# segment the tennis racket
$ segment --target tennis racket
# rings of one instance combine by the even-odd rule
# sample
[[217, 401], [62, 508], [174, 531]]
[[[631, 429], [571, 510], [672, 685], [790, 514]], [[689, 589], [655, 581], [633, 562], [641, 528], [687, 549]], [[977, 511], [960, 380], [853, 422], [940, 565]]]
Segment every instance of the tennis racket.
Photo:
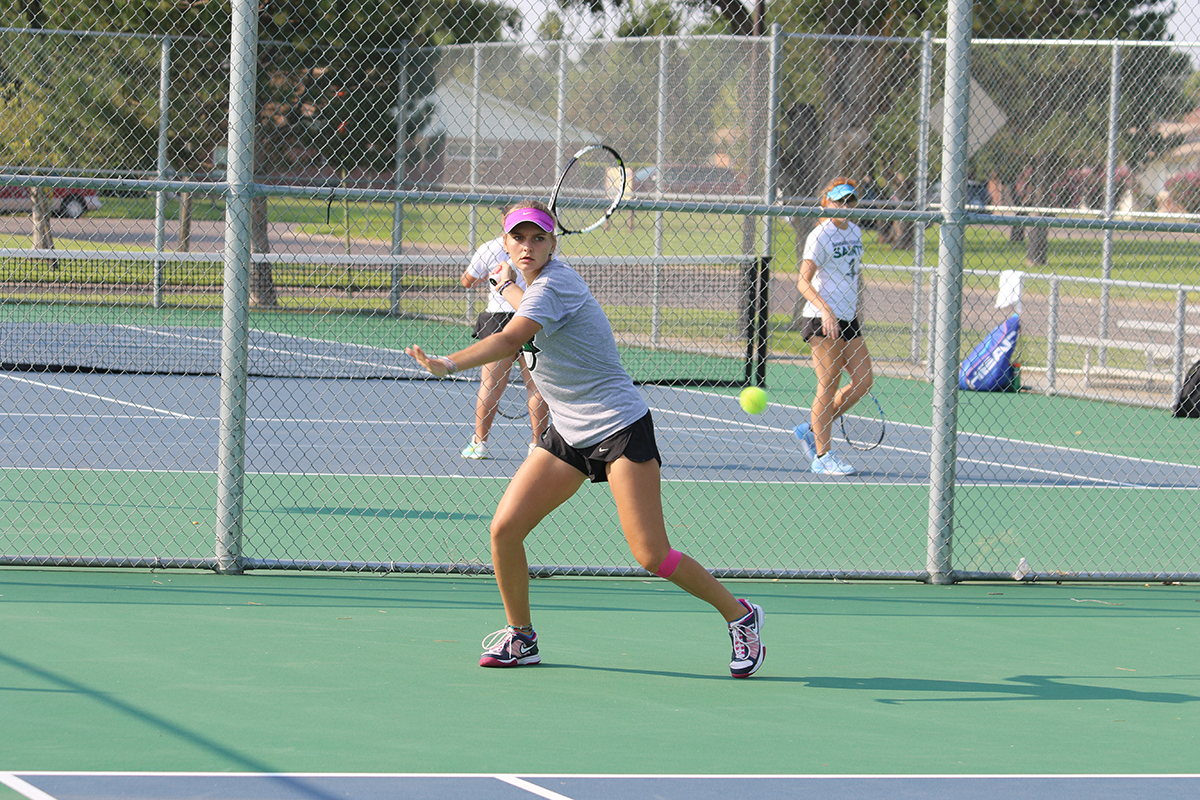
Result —
[[585, 147], [574, 154], [558, 176], [550, 201], [550, 208], [563, 234], [585, 233], [594, 230], [607, 222], [624, 198], [627, 182], [627, 174], [624, 162], [616, 150], [606, 145], [597, 144]]
[[521, 365], [521, 356], [513, 361], [506, 386], [497, 403], [497, 413], [504, 418], [516, 420], [525, 418], [529, 416], [528, 398]]
[[873, 394], [868, 393], [869, 404], [861, 401], [857, 408], [865, 412], [858, 415], [841, 415], [840, 420], [843, 438], [854, 450], [867, 451], [875, 449], [883, 442], [886, 432], [886, 425], [882, 407]]

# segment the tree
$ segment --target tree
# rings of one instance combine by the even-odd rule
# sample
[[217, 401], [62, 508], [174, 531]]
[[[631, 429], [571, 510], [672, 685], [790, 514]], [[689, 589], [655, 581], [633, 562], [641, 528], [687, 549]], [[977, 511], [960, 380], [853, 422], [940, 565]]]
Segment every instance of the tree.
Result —
[[[22, 57], [3, 66], [5, 103], [0, 118], [0, 163], [15, 165], [29, 172], [44, 174], [105, 170], [115, 163], [140, 166], [153, 165], [157, 89], [156, 70], [147, 71], [146, 49], [137, 42], [70, 37], [48, 32], [32, 34], [22, 49]], [[53, 202], [53, 188], [31, 189], [34, 248], [54, 249], [49, 212]]]
[[[512, 9], [490, 0], [378, 0], [369, 4], [342, 0], [262, 0], [259, 4], [258, 124], [256, 131], [256, 175], [285, 172], [294, 146], [308, 133], [301, 124], [305, 85], [316, 69], [328, 71], [330, 54], [367, 53], [469, 41], [495, 41], [517, 28], [520, 16]], [[206, 37], [224, 45], [203, 57], [182, 60], [174, 87], [170, 151], [173, 168], [189, 173], [210, 159], [224, 137], [228, 76], [219, 68], [222, 49], [227, 55], [231, 19], [230, 4], [198, 0], [164, 3], [153, 0], [111, 0], [105, 3], [63, 0], [47, 10], [38, 0], [27, 0], [18, 6], [0, 8], [0, 25], [19, 27], [35, 16], [46, 28], [144, 34], [167, 34]], [[127, 169], [154, 168], [153, 146], [133, 157], [127, 152], [94, 148], [84, 153], [72, 143], [80, 130], [106, 130], [118, 125], [129, 142], [155, 141], [157, 73], [142, 68], [129, 73], [151, 76], [153, 85], [96, 103], [91, 96], [74, 96], [70, 102], [48, 102], [45, 106], [75, 117], [70, 125], [42, 125], [42, 149], [71, 148], [74, 166], [92, 162], [117, 163]], [[343, 144], [333, 144], [335, 160], [344, 164], [347, 158], [365, 166], [395, 165], [395, 135], [377, 137], [374, 132], [394, 126], [397, 84], [393, 81], [389, 95], [383, 81], [369, 78], [382, 72], [376, 66], [344, 63], [343, 75], [355, 80], [365, 75], [368, 96], [360, 119], [369, 129], [365, 138], [342, 137]], [[413, 134], [428, 111], [421, 106], [434, 87], [433, 60], [418, 58], [408, 86], [410, 105], [405, 135]], [[274, 304], [274, 292], [268, 264], [255, 263], [252, 295], [256, 304]], [[266, 198], [257, 198], [254, 211], [255, 229], [252, 237], [256, 251], [268, 250]], [[14, 153], [10, 163], [28, 164], [35, 153]], [[38, 84], [50, 93], [58, 87], [56, 79]], [[106, 65], [108, 56], [95, 58], [93, 64]], [[410, 143], [405, 159], [411, 164], [413, 148]], [[80, 118], [81, 110], [96, 114]], [[22, 91], [33, 91], [27, 80]]]
[[[994, 176], [1015, 190], [1015, 201], [1031, 207], [1074, 205], [1079, 176], [1090, 170], [1095, 175], [1106, 160], [1110, 81], [1111, 47], [1084, 46], [1013, 45], [984, 48], [973, 55], [973, 75], [1005, 113], [1008, 123], [975, 158], [976, 174]], [[1187, 109], [1186, 97], [1178, 88], [1191, 68], [1185, 55], [1160, 47], [1128, 46], [1122, 49], [1118, 150], [1126, 168], [1139, 168], [1150, 151], [1162, 146], [1155, 124]], [[1030, 15], [1018, 29], [1033, 36], [1098, 40], [1161, 41], [1165, 36], [1166, 16], [1129, 3], [1105, 4], [1104, 15], [1053, 15], [1043, 6], [1040, 15]], [[1025, 241], [1027, 266], [1044, 266], [1048, 260], [1048, 237], [1046, 228], [1013, 229], [1013, 241]]]

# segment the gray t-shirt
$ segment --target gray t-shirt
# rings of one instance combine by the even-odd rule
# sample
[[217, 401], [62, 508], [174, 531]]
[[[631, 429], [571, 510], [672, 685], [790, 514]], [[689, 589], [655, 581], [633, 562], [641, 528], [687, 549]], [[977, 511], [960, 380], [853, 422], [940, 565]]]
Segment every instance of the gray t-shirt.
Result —
[[563, 261], [553, 257], [525, 292], [516, 315], [526, 317], [543, 326], [531, 342], [536, 356], [533, 371], [537, 384], [550, 409], [554, 427], [572, 447], [581, 448], [592, 445], [641, 419], [650, 409], [621, 363], [610, 323], [580, 275]]

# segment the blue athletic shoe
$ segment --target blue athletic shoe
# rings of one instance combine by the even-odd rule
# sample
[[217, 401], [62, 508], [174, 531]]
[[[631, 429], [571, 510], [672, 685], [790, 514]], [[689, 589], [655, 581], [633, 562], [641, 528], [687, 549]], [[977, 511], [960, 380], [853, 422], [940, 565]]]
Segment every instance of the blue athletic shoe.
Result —
[[763, 612], [762, 608], [743, 599], [737, 601], [746, 608], [748, 613], [741, 618], [729, 624], [729, 632], [733, 647], [730, 669], [731, 675], [736, 678], [745, 678], [754, 674], [761, 666], [765, 657], [765, 647], [762, 643], [760, 634], [763, 626]]
[[823, 456], [814, 458], [811, 465], [811, 472], [818, 474], [837, 476], [847, 476], [855, 474], [856, 468], [841, 459], [835, 451], [831, 450]]
[[511, 667], [536, 664], [540, 663], [536, 632], [526, 636], [509, 625], [505, 628], [490, 635], [483, 642], [484, 651], [479, 662], [481, 667]]
[[815, 437], [809, 423], [804, 423], [794, 428], [794, 433], [799, 442], [806, 457], [811, 460], [816, 458], [816, 448]]

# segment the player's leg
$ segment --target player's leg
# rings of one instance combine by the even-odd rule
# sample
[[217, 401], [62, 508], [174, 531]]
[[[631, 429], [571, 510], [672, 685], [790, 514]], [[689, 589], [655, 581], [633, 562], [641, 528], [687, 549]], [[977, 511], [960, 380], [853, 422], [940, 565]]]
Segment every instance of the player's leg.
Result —
[[533, 440], [534, 444], [539, 441], [549, 426], [550, 420], [549, 408], [537, 387], [534, 377], [526, 362], [524, 355], [519, 355], [520, 363], [527, 393], [527, 399]]
[[709, 571], [694, 559], [671, 548], [668, 541], [662, 509], [659, 465], [656, 459], [638, 463], [622, 456], [607, 465], [607, 478], [616, 503], [620, 521], [632, 553], [643, 568], [665, 578], [694, 596], [712, 605], [726, 620], [733, 647], [730, 665], [731, 676], [742, 678], [749, 677], [759, 669], [766, 654], [760, 636], [763, 619], [763, 609], [747, 601], [737, 599]]
[[823, 336], [814, 336], [809, 342], [813, 357], [813, 363], [817, 381], [817, 385], [811, 412], [811, 423], [818, 456], [827, 453], [831, 447], [831, 427], [836, 415], [841, 372], [845, 366], [844, 343], [841, 339], [833, 339]]
[[528, 564], [523, 542], [531, 530], [548, 514], [572, 496], [585, 481], [585, 475], [574, 467], [559, 459], [546, 450], [537, 449], [521, 465], [501, 498], [490, 527], [492, 560], [508, 623], [515, 627], [531, 625]]
[[831, 422], [847, 412], [870, 391], [873, 384], [873, 364], [864, 338], [858, 337], [847, 341], [843, 344], [844, 360], [844, 369], [849, 378], [848, 382], [838, 390], [834, 404], [834, 411]]
[[508, 357], [482, 366], [475, 413], [475, 429], [473, 442], [485, 445], [495, 418], [500, 400], [509, 379], [509, 373], [514, 357]]
[[[661, 502], [660, 469], [657, 461], [634, 462], [622, 456], [608, 465], [608, 482], [616, 503], [619, 519], [633, 556], [644, 569], [657, 574], [672, 552], [667, 535]], [[687, 555], [678, 554], [678, 562], [667, 579], [686, 591], [713, 606], [730, 622], [746, 615], [746, 610], [729, 591], [699, 563]]]

